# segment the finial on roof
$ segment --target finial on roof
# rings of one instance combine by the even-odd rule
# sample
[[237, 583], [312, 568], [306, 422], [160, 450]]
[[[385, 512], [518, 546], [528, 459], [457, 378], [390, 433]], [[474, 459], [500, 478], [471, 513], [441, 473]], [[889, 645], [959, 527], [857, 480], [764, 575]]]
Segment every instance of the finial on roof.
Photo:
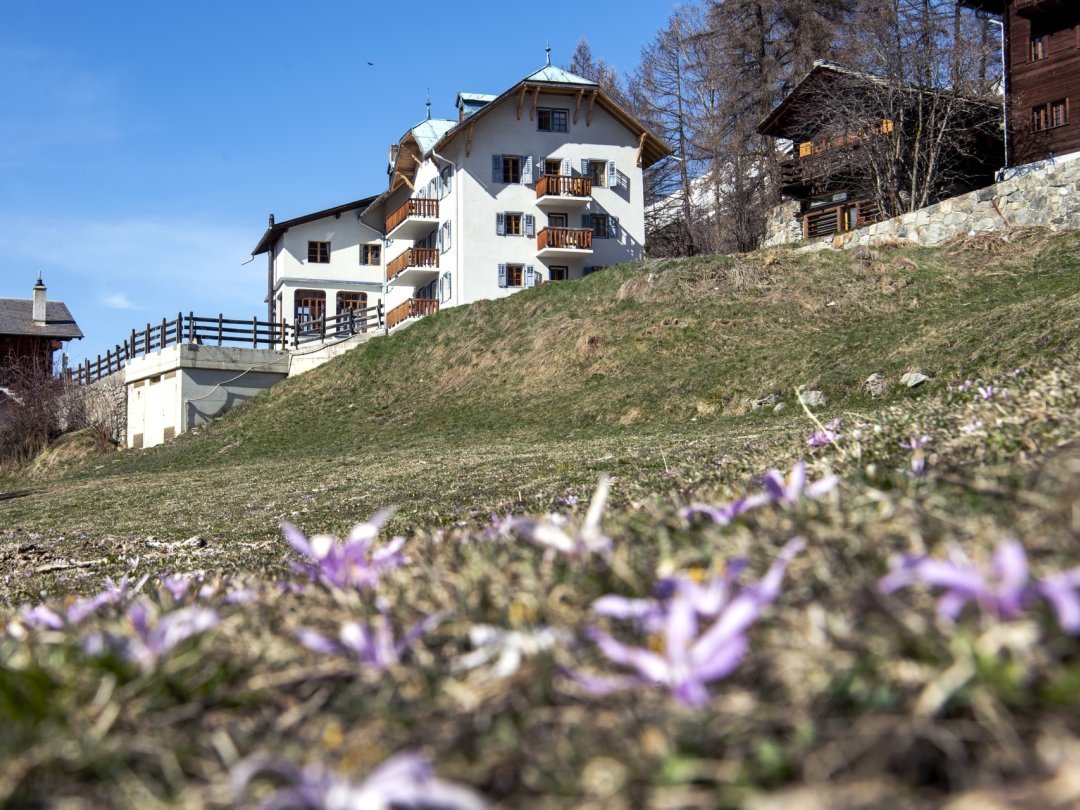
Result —
[[550, 41], [548, 41], [546, 48], [546, 66], [551, 66], [551, 52]]
[[44, 286], [42, 278], [42, 274], [40, 271], [39, 274], [35, 287], [44, 289]]
[[426, 119], [431, 121], [431, 110], [430, 87], [427, 92], [426, 109]]

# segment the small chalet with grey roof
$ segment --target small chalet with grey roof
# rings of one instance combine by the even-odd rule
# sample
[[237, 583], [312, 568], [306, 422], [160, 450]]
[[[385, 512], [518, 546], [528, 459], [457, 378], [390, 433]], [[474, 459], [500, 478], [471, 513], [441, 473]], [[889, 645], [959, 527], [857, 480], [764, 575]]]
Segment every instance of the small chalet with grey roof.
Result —
[[51, 371], [53, 366], [53, 353], [62, 346], [65, 341], [75, 338], [81, 339], [83, 334], [66, 305], [61, 301], [46, 301], [46, 288], [39, 276], [31, 299], [0, 298], [0, 376], [3, 368], [14, 366], [42, 368]]

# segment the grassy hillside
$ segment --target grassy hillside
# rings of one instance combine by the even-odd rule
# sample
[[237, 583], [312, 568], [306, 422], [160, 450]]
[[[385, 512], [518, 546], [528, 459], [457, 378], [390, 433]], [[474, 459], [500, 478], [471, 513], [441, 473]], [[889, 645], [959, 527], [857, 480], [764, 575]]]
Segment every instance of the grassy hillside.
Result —
[[[360, 779], [393, 752], [418, 748], [433, 757], [442, 776], [470, 784], [501, 807], [898, 807], [936, 807], [953, 798], [980, 806], [1065, 806], [1079, 797], [1066, 776], [1080, 767], [1080, 647], [1040, 599], [1006, 621], [970, 604], [955, 624], [934, 617], [936, 590], [913, 586], [886, 597], [875, 587], [894, 553], [945, 553], [953, 546], [982, 561], [1007, 537], [1023, 542], [1035, 577], [1079, 565], [1077, 446], [1080, 429], [1080, 234], [1025, 233], [961, 242], [939, 250], [884, 249], [870, 256], [773, 252], [612, 268], [578, 283], [552, 284], [502, 300], [447, 311], [296, 378], [168, 446], [69, 465], [54, 463], [0, 485], [0, 709], [0, 801], [15, 806], [235, 806], [229, 780], [246, 756], [264, 753]], [[590, 605], [605, 593], [645, 598], [661, 576], [719, 577], [737, 555], [748, 559], [745, 581], [758, 580], [796, 534], [806, 539], [775, 602], [749, 631], [749, 650], [735, 672], [709, 684], [706, 705], [689, 709], [655, 686], [599, 698], [583, 689], [578, 675], [626, 673], [589, 640], [597, 625], [625, 642], [664, 652], [665, 639], [590, 614]], [[340, 534], [388, 505], [399, 507], [376, 545], [403, 534], [408, 561], [367, 590], [337, 589], [307, 582], [279, 531], [280, 522]], [[581, 524], [596, 481], [605, 471], [615, 478], [602, 525], [614, 552], [572, 559], [497, 529], [506, 515], [563, 515], [571, 532]], [[442, 617], [386, 669], [308, 650], [297, 639], [302, 627], [333, 637], [343, 622], [390, 620], [398, 631], [433, 613]], [[724, 526], [679, 511], [695, 501], [717, 507], [762, 491], [761, 476], [771, 467], [786, 472], [802, 458], [813, 481], [835, 472], [840, 484], [821, 498], [762, 504]], [[217, 611], [218, 624], [147, 665], [131, 657], [132, 600], [165, 617], [186, 606]], [[561, 639], [508, 674], [462, 662], [478, 650], [477, 624], [530, 635], [554, 627]], [[19, 610], [42, 602], [59, 613], [122, 574], [150, 576], [141, 593], [103, 606], [77, 626], [44, 630]], [[813, 449], [806, 436], [817, 427], [793, 399], [800, 384], [829, 397], [817, 420], [841, 419], [839, 440]], [[872, 371], [884, 374], [891, 388], [878, 400], [859, 389]], [[911, 391], [898, 385], [899, 374], [919, 368], [933, 380]], [[784, 410], [750, 410], [750, 401], [772, 392], [783, 396]], [[187, 574], [193, 586], [178, 596], [159, 577]], [[261, 781], [242, 800], [268, 795], [271, 782]]]

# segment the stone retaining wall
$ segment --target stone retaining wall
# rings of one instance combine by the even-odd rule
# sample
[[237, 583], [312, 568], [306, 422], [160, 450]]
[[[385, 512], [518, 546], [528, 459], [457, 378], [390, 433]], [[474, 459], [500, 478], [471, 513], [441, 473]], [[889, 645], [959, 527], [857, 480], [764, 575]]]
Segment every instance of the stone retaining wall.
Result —
[[1055, 230], [1080, 229], [1080, 158], [1034, 171], [940, 203], [850, 232], [822, 238], [804, 246], [804, 251], [829, 247], [840, 248], [895, 242], [923, 245], [935, 245], [955, 237], [1007, 230], [1012, 227], [1045, 226]]

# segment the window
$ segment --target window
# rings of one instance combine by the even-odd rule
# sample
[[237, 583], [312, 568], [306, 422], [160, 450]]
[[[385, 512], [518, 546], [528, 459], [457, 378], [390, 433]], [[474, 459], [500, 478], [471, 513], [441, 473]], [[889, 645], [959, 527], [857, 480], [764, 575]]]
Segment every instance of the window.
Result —
[[566, 266], [551, 266], [549, 269], [549, 277], [551, 281], [563, 281], [568, 279], [569, 275], [569, 268]]
[[504, 286], [511, 287], [520, 287], [524, 285], [524, 265], [506, 265], [506, 282]]
[[510, 156], [504, 155], [502, 158], [502, 182], [507, 183], [521, 183], [521, 160], [519, 156]]
[[1056, 127], [1068, 125], [1068, 99], [1050, 102], [1050, 127]]
[[561, 132], [567, 132], [568, 109], [538, 108], [537, 112], [538, 130], [542, 131]]
[[330, 263], [330, 242], [314, 241], [308, 241], [308, 262], [315, 263]]
[[595, 238], [608, 238], [609, 232], [609, 219], [607, 215], [603, 214], [593, 214], [591, 217], [591, 227]]
[[591, 177], [593, 185], [598, 187], [602, 187], [606, 185], [606, 172], [607, 164], [603, 161], [590, 160], [588, 163], [586, 176]]
[[339, 317], [337, 330], [339, 334], [350, 334], [350, 325], [342, 317], [351, 310], [355, 312], [355, 328], [362, 332], [367, 332], [366, 310], [367, 306], [367, 294], [362, 292], [338, 292], [336, 296], [336, 312]]
[[1066, 98], [1035, 107], [1032, 111], [1032, 127], [1035, 132], [1045, 131], [1049, 129], [1069, 125], [1069, 99]]
[[548, 216], [548, 223], [550, 228], [564, 228], [568, 227], [568, 218], [566, 213], [550, 213]]
[[363, 265], [379, 265], [381, 260], [381, 245], [361, 245], [361, 258], [360, 263]]
[[544, 163], [544, 173], [548, 176], [557, 176], [561, 174], [562, 164], [560, 160], [555, 160], [547, 159]]
[[1048, 57], [1048, 42], [1049, 38], [1047, 34], [1035, 34], [1033, 33], [1030, 40], [1030, 44], [1029, 61], [1039, 61]]
[[297, 290], [294, 297], [294, 322], [297, 329], [302, 333], [309, 333], [317, 330], [316, 325], [324, 318], [326, 310], [325, 305], [325, 292], [320, 290]]
[[513, 212], [496, 214], [496, 234], [501, 236], [505, 235], [516, 236], [526, 236], [531, 238], [535, 236], [535, 216]]

